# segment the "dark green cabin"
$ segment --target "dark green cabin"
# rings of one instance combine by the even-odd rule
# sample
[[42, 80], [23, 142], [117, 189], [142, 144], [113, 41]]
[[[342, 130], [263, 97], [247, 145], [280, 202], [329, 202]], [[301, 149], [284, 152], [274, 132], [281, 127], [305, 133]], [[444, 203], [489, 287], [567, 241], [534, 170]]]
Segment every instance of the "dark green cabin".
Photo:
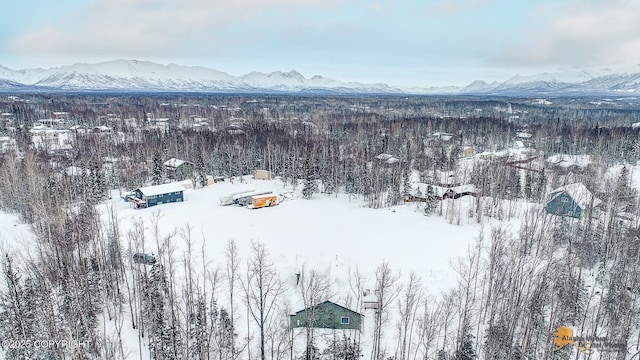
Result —
[[329, 301], [326, 301], [314, 306], [301, 310], [290, 316], [291, 328], [311, 326], [315, 328], [338, 329], [351, 329], [361, 331], [363, 319], [364, 315]]
[[164, 164], [166, 172], [168, 178], [172, 180], [180, 181], [194, 177], [193, 176], [194, 168], [194, 164], [188, 161], [172, 158], [167, 161]]

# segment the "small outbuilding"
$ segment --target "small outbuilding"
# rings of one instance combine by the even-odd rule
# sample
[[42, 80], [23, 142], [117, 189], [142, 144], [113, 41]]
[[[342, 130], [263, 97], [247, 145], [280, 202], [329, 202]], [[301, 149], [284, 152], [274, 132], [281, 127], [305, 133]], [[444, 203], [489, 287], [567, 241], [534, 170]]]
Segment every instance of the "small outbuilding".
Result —
[[274, 178], [275, 176], [271, 171], [265, 170], [254, 170], [253, 178], [257, 180], [270, 180]]
[[347, 308], [329, 301], [326, 301], [321, 303], [299, 311], [294, 314], [290, 315], [290, 323], [292, 328], [309, 326], [315, 328], [338, 329], [350, 329], [362, 331], [363, 315]]
[[556, 189], [550, 193], [545, 208], [546, 212], [550, 214], [567, 217], [580, 218], [582, 217], [582, 213], [590, 206], [597, 207], [602, 201], [594, 197], [584, 184], [580, 183], [575, 183], [563, 186]]
[[131, 195], [128, 196], [128, 200], [138, 208], [145, 208], [166, 203], [181, 202], [184, 200], [183, 191], [184, 193], [184, 187], [178, 183], [171, 183], [167, 184], [164, 184], [139, 188], [134, 190]]

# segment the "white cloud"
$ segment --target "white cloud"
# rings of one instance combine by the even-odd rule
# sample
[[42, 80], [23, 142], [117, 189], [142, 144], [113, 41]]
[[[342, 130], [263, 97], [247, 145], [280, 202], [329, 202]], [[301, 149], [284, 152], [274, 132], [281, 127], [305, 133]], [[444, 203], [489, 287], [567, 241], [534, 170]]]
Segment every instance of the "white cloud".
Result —
[[520, 32], [514, 31], [518, 36], [505, 35], [505, 46], [501, 54], [493, 60], [507, 64], [565, 66], [624, 66], [637, 63], [640, 56], [640, 0], [573, 0], [539, 8], [532, 14], [528, 24], [523, 27]]
[[18, 55], [93, 55], [143, 57], [184, 53], [195, 55], [215, 54], [225, 48], [243, 40], [243, 32], [247, 29], [259, 30], [265, 26], [277, 23], [286, 28], [289, 18], [294, 19], [297, 11], [329, 11], [350, 0], [185, 0], [181, 1], [165, 0], [98, 0], [95, 4], [78, 12], [54, 19], [53, 23], [31, 32], [22, 34], [9, 41], [8, 48]]
[[473, 10], [486, 5], [491, 2], [488, 0], [441, 0], [437, 2], [428, 6], [427, 13], [434, 15], [441, 16], [453, 16], [469, 11]]

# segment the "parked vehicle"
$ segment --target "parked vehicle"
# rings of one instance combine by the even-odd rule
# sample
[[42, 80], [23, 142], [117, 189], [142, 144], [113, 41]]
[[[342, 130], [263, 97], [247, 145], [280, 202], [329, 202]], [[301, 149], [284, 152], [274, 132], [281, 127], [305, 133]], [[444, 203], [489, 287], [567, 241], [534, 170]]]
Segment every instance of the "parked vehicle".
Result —
[[136, 253], [133, 255], [133, 259], [134, 263], [146, 265], [154, 265], [157, 261], [154, 255], [150, 254], [140, 253]]
[[248, 189], [248, 190], [237, 191], [221, 196], [219, 200], [220, 200], [220, 206], [222, 206], [233, 205], [236, 197], [241, 194], [247, 194], [255, 192], [256, 191], [252, 189]]
[[269, 207], [276, 206], [277, 204], [277, 196], [274, 194], [264, 194], [266, 195], [261, 195], [253, 196], [252, 199], [252, 203], [248, 205], [249, 208], [256, 209], [265, 207]]
[[253, 191], [255, 192], [239, 194], [235, 196], [234, 195], [233, 203], [240, 206], [247, 206], [253, 203], [253, 198], [256, 196], [273, 194], [272, 193], [271, 191]]

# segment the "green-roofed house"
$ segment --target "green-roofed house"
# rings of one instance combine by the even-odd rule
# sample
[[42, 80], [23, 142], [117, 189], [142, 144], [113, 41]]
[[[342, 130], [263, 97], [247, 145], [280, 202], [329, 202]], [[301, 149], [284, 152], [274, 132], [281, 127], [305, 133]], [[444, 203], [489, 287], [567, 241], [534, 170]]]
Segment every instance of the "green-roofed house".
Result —
[[308, 327], [332, 329], [349, 329], [362, 331], [362, 319], [364, 315], [329, 301], [326, 301], [316, 305], [299, 311], [294, 314], [290, 315], [290, 323], [292, 328], [301, 327]]

